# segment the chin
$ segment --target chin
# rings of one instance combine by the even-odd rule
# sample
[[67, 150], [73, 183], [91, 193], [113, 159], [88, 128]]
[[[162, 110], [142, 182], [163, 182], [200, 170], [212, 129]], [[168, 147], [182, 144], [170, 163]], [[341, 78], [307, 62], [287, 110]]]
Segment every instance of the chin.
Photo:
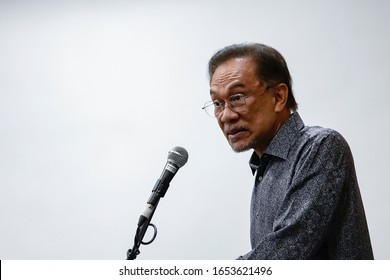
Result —
[[240, 145], [230, 144], [230, 145], [234, 152], [238, 153], [247, 151], [251, 149], [252, 147], [249, 145]]
[[230, 145], [234, 152], [238, 153], [247, 151], [251, 149], [254, 149], [256, 145], [256, 141], [251, 141], [253, 142], [239, 143], [240, 142], [233, 143], [229, 142]]

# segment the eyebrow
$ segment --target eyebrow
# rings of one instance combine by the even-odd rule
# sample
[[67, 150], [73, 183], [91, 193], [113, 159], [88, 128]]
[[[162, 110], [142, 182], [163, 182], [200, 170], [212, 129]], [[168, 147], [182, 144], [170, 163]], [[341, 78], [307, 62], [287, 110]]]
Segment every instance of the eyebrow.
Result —
[[[232, 90], [238, 88], [245, 88], [246, 86], [243, 82], [239, 81], [235, 81], [237, 82], [233, 82], [228, 88], [228, 90]], [[210, 90], [210, 95], [216, 94], [216, 92], [211, 89]]]

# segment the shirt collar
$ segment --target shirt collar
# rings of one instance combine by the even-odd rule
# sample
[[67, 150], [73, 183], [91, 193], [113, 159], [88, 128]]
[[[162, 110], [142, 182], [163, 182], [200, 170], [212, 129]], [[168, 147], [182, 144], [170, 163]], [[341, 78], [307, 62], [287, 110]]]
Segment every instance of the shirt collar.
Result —
[[252, 175], [254, 175], [260, 164], [260, 159], [256, 153], [257, 152], [253, 152], [251, 157], [249, 161], [249, 163], [252, 173]]
[[[298, 112], [294, 112], [290, 117], [279, 130], [270, 143], [264, 152], [263, 157], [268, 155], [280, 158], [286, 160], [291, 146], [297, 134], [304, 126], [304, 124]], [[257, 169], [260, 164], [260, 159], [254, 151], [250, 159], [249, 164], [253, 174], [255, 173]]]

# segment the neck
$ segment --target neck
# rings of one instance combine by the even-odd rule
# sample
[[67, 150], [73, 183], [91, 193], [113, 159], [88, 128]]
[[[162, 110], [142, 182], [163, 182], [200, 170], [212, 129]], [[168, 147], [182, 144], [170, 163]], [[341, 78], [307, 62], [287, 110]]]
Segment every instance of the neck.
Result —
[[266, 145], [261, 145], [255, 149], [254, 150], [259, 157], [260, 158], [262, 156], [269, 144], [275, 136], [279, 130], [291, 116], [292, 112], [288, 109], [289, 110], [283, 110], [278, 116], [275, 122], [272, 136]]

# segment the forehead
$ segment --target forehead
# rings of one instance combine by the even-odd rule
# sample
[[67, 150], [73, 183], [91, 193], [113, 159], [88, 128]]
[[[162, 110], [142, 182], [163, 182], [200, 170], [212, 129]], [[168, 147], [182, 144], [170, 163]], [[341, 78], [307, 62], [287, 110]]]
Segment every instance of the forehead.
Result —
[[242, 87], [258, 86], [260, 82], [257, 76], [257, 66], [255, 62], [250, 58], [245, 57], [243, 58], [234, 58], [227, 61], [219, 65], [215, 70], [210, 82], [210, 90], [211, 94], [230, 89], [233, 87], [241, 86]]

